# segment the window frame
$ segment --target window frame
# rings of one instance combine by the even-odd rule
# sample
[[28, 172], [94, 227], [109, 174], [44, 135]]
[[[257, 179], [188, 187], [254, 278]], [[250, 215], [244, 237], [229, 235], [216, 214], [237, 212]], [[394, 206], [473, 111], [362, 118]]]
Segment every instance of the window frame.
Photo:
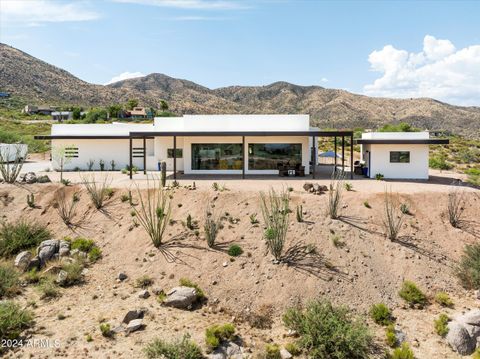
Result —
[[[177, 154], [176, 158], [179, 159], [183, 159], [183, 148], [177, 148], [176, 150]], [[174, 154], [173, 150], [175, 149], [171, 148], [167, 148], [167, 157], [168, 159], [172, 159], [174, 158], [173, 154]]]
[[[410, 151], [389, 151], [389, 162], [392, 163], [410, 163]], [[393, 155], [394, 157], [391, 156]]]

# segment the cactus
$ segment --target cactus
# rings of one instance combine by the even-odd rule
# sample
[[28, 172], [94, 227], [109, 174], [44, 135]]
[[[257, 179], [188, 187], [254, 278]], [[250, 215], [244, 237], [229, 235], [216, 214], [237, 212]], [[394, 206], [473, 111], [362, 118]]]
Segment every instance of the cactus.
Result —
[[190, 214], [188, 214], [186, 222], [186, 225], [188, 229], [193, 230], [192, 217]]
[[133, 203], [131, 190], [129, 190], [128, 193], [128, 199], [130, 206], [133, 206]]
[[111, 160], [110, 164], [111, 166], [111, 170], [114, 171], [115, 171], [115, 168], [116, 164], [114, 160]]
[[166, 162], [162, 162], [161, 165], [161, 183], [162, 187], [165, 187], [166, 185]]
[[300, 205], [296, 207], [296, 216], [297, 222], [302, 222], [304, 221], [303, 216], [303, 207], [304, 206]]
[[104, 160], [100, 159], [99, 162], [100, 170], [103, 171], [104, 171], [105, 164]]
[[34, 195], [32, 192], [31, 194], [27, 194], [27, 203], [30, 208], [35, 208], [35, 200]]

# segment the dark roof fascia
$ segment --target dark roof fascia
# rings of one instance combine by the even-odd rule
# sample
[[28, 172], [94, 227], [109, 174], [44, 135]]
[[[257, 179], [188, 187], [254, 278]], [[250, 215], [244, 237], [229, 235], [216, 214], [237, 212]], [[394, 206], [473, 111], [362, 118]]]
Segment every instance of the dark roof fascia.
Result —
[[151, 136], [162, 137], [181, 136], [185, 137], [206, 136], [222, 137], [227, 136], [303, 136], [338, 137], [347, 136], [353, 136], [353, 131], [344, 130], [346, 131], [197, 131], [193, 132], [189, 131], [155, 132], [130, 132], [130, 137], [138, 137]]
[[409, 139], [411, 140], [405, 139], [359, 139], [355, 140], [355, 144], [433, 144], [449, 144], [449, 139]]
[[[33, 137], [35, 138], [33, 139], [40, 140], [65, 139], [127, 139], [132, 138], [128, 135], [115, 135], [117, 136], [111, 135], [112, 136], [106, 135], [38, 135]], [[149, 139], [153, 139], [153, 137], [151, 136], [145, 136], [145, 138]]]

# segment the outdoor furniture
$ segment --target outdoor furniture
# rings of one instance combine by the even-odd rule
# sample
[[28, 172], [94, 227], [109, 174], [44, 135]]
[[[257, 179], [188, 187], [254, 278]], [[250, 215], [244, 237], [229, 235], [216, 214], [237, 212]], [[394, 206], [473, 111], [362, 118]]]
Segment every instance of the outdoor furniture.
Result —
[[299, 177], [304, 177], [305, 175], [305, 166], [303, 166], [299, 164], [293, 165], [281, 163], [280, 163], [276, 165], [279, 172], [279, 176], [282, 177], [294, 176]]

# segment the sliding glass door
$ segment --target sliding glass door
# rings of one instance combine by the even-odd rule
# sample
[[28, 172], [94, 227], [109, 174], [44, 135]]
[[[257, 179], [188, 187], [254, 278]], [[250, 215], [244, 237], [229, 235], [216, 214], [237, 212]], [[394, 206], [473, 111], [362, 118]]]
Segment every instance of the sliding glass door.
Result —
[[264, 144], [250, 143], [248, 146], [248, 170], [275, 170], [282, 166], [289, 166], [291, 167], [300, 166], [302, 162], [302, 144], [286, 144], [270, 143]]
[[215, 144], [211, 143], [209, 144], [192, 144], [192, 167], [191, 165], [192, 170], [242, 170], [242, 144], [227, 144], [229, 143]]

